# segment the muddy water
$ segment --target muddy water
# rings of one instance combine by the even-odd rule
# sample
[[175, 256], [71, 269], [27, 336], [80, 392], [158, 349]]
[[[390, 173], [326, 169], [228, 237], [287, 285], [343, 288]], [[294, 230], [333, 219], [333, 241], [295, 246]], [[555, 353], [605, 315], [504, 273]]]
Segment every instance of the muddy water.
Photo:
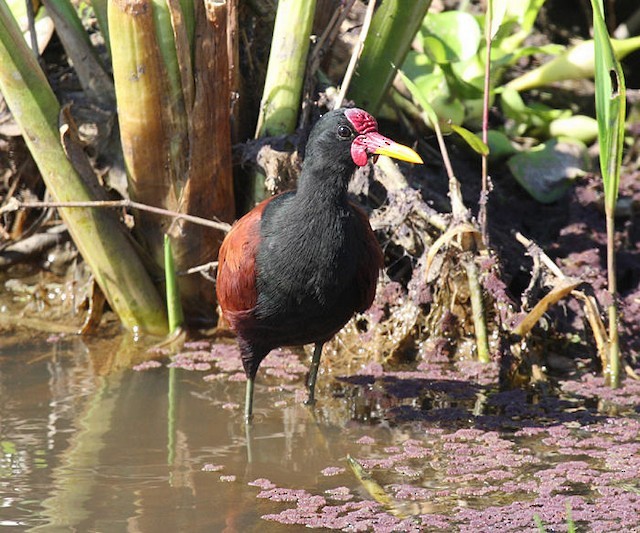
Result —
[[[227, 381], [205, 382], [200, 376], [181, 369], [159, 368], [143, 372], [125, 371], [104, 378], [94, 375], [95, 356], [80, 339], [69, 337], [59, 341], [34, 336], [5, 343], [0, 352], [0, 530], [66, 531], [255, 531], [264, 527], [259, 516], [274, 510], [269, 501], [256, 500], [258, 489], [247, 482], [266, 477], [276, 484], [322, 490], [331, 484], [320, 472], [330, 465], [343, 464], [346, 455], [360, 448], [355, 442], [364, 432], [358, 425], [348, 428], [318, 422], [307, 408], [292, 399], [291, 393], [256, 387], [256, 419], [249, 436], [249, 448], [240, 409], [227, 406], [243, 403], [244, 383]], [[368, 428], [382, 443], [389, 439], [389, 430]], [[292, 530], [286, 526], [270, 523], [269, 531]]]

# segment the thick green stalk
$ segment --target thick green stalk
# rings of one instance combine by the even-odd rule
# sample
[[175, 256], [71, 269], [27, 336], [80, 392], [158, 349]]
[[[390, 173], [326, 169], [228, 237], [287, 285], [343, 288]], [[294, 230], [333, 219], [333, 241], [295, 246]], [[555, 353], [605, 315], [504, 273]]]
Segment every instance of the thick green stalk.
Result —
[[[152, 0], [135, 1], [113, 0], [109, 5], [109, 22], [112, 38], [111, 47], [114, 78], [118, 106], [121, 140], [129, 181], [129, 191], [133, 200], [155, 206], [176, 210], [178, 206], [179, 185], [185, 177], [184, 155], [188, 153], [186, 120], [181, 92], [176, 89], [177, 72], [174, 67], [170, 76], [163, 60], [171, 56], [171, 52], [163, 49], [172, 45], [172, 38], [156, 38], [157, 25], [169, 24], [164, 13], [156, 14]], [[164, 231], [152, 231], [165, 222], [154, 216], [140, 216], [142, 239], [158, 265], [162, 265], [164, 260], [163, 245]], [[172, 66], [176, 65], [174, 48]]]
[[405, 0], [384, 0], [375, 13], [353, 81], [347, 96], [357, 104], [372, 113], [377, 113], [387, 92], [393, 81], [398, 66], [402, 64], [413, 40], [431, 3], [431, 0], [416, 0], [409, 2]]
[[[293, 133], [297, 124], [311, 33], [317, 0], [279, 0], [276, 16], [267, 71], [255, 136], [256, 138]], [[257, 169], [250, 177], [248, 207], [252, 207], [267, 196], [265, 185], [265, 176]]]
[[[28, 48], [4, 0], [0, 0], [0, 88], [16, 120], [23, 131], [23, 135], [50, 192], [56, 201], [83, 201], [100, 200], [98, 183], [87, 183], [82, 180], [67, 158], [61, 145], [58, 124], [60, 106], [34, 56]], [[155, 334], [166, 334], [167, 326], [164, 305], [150, 279], [126, 231], [112, 211], [97, 209], [78, 209], [62, 208], [60, 212], [77, 246], [110, 304], [128, 329], [137, 328]]]
[[294, 132], [297, 123], [306, 63], [310, 42], [310, 36], [316, 4], [316, 0], [279, 0], [265, 82], [256, 132], [256, 137], [281, 135]]
[[169, 237], [165, 235], [164, 243], [165, 265], [165, 273], [166, 295], [169, 324], [169, 330], [171, 334], [177, 329], [183, 325], [183, 316], [174, 262], [171, 244]]
[[[112, 38], [111, 49], [122, 145], [132, 199], [145, 204], [211, 219], [233, 220], [234, 214], [231, 162], [229, 74], [227, 60], [226, 5], [219, 2], [186, 2], [182, 0], [112, 0], [109, 4], [109, 22]], [[215, 259], [223, 234], [185, 222], [171, 223], [170, 219], [151, 214], [136, 213], [136, 234], [151, 254], [160, 274], [164, 261], [164, 235], [170, 235], [177, 272]], [[212, 324], [215, 317], [214, 287], [196, 274], [179, 278], [180, 292], [187, 323]], [[190, 34], [198, 37], [189, 43]]]

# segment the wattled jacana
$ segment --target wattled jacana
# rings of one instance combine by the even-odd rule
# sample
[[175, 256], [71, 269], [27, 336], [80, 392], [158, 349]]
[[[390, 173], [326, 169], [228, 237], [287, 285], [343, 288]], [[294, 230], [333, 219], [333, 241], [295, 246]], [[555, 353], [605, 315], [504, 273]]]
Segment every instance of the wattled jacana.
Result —
[[371, 156], [384, 155], [415, 163], [423, 162], [412, 149], [394, 142], [378, 133], [376, 120], [364, 110], [351, 108], [334, 110], [325, 114], [311, 131], [297, 189], [264, 200], [235, 224], [224, 240], [220, 249], [216, 287], [218, 300], [224, 316], [237, 335], [243, 364], [247, 379], [245, 414], [247, 420], [251, 419], [254, 381], [260, 363], [273, 348], [290, 345], [315, 344], [308, 381], [309, 403], [314, 403], [314, 390], [323, 344], [335, 335], [355, 313], [365, 311], [373, 302], [379, 272], [383, 265], [383, 256], [365, 213], [348, 200], [347, 185], [357, 166], [365, 166]]

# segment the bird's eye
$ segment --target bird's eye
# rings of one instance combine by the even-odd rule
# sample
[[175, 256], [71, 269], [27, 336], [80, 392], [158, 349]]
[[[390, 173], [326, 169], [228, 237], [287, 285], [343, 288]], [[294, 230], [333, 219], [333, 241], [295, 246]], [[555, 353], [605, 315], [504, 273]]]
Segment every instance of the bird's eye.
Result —
[[339, 137], [346, 139], [351, 137], [352, 133], [349, 127], [345, 126], [346, 125], [341, 125], [340, 127], [339, 125], [337, 132]]

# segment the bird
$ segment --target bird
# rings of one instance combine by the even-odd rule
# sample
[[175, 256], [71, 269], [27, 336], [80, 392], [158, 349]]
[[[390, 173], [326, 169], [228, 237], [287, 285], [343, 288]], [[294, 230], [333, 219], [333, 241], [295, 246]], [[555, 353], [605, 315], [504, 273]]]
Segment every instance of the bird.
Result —
[[355, 170], [381, 155], [415, 163], [424, 163], [419, 155], [409, 147], [395, 142], [379, 133], [376, 118], [360, 108], [339, 108], [323, 114], [310, 132], [296, 189], [278, 194], [262, 201], [233, 225], [220, 246], [216, 282], [216, 295], [222, 314], [236, 335], [247, 380], [244, 413], [246, 423], [252, 419], [254, 383], [259, 366], [269, 352], [278, 347], [314, 344], [312, 360], [306, 383], [308, 390], [307, 405], [315, 403], [315, 387], [323, 346], [357, 313], [366, 311], [373, 303], [377, 282], [383, 263], [383, 254], [365, 212], [349, 199], [347, 189]]

